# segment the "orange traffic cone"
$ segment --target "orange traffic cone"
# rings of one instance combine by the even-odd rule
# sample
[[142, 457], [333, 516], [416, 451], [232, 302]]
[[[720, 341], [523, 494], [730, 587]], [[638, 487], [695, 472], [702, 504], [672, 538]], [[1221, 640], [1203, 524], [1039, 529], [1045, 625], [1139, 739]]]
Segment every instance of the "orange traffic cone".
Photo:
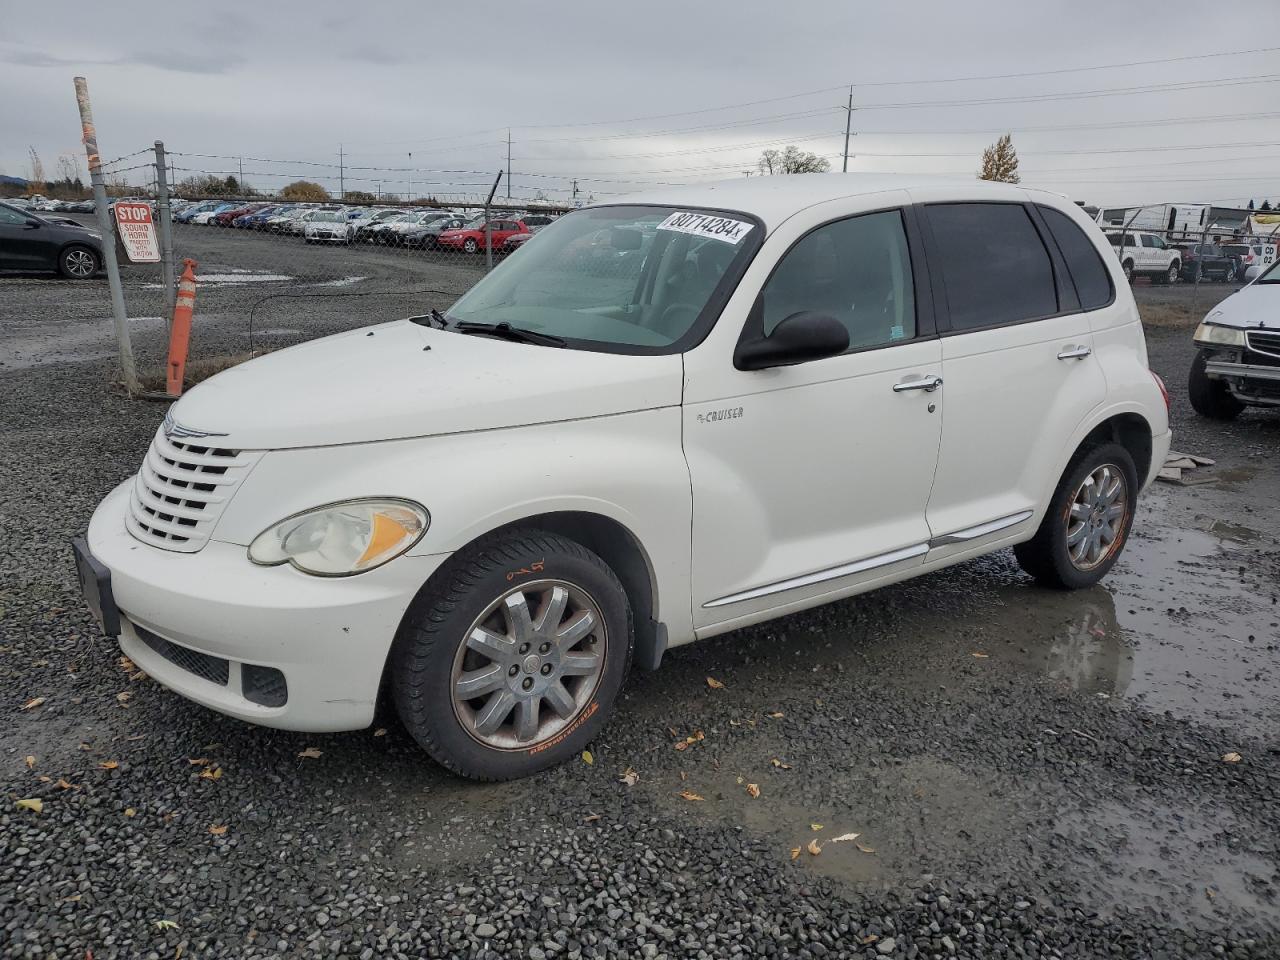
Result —
[[187, 257], [183, 262], [185, 268], [179, 282], [172, 323], [167, 366], [167, 395], [176, 398], [181, 395], [188, 352], [196, 289], [194, 270], [197, 262]]

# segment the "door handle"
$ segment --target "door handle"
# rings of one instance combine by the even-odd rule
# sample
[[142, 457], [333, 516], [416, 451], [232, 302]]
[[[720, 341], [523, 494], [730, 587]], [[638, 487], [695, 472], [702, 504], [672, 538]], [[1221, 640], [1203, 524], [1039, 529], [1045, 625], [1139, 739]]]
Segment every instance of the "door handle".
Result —
[[1091, 348], [1084, 345], [1069, 345], [1062, 350], [1057, 354], [1057, 358], [1062, 360], [1081, 359], [1091, 355]]
[[943, 385], [942, 377], [932, 376], [926, 376], [918, 379], [906, 380], [894, 384], [893, 391], [899, 393], [914, 390], [923, 390], [931, 393]]

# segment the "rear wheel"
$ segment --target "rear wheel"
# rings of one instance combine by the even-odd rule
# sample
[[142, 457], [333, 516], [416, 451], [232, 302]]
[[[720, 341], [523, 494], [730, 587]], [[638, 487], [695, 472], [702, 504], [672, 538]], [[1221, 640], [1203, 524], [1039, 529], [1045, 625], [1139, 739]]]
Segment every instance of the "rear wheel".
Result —
[[1104, 577], [1121, 553], [1131, 527], [1139, 483], [1132, 457], [1121, 444], [1110, 442], [1084, 451], [1076, 457], [1061, 479], [1035, 537], [1015, 547], [1015, 554], [1021, 567], [1043, 585], [1061, 589], [1079, 589], [1094, 585]]
[[1199, 351], [1193, 361], [1188, 382], [1188, 394], [1191, 405], [1198, 414], [1214, 420], [1227, 421], [1235, 419], [1244, 409], [1244, 404], [1233, 395], [1225, 381], [1210, 378], [1206, 372], [1206, 353]]
[[575, 542], [538, 530], [514, 531], [479, 544], [453, 559], [438, 586], [418, 597], [406, 618], [393, 653], [393, 690], [398, 711], [407, 729], [431, 756], [454, 772], [474, 779], [503, 780], [524, 776], [575, 757], [601, 729], [611, 711], [631, 661], [632, 621], [627, 595], [611, 569], [595, 554]]
[[62, 251], [59, 257], [58, 264], [59, 272], [65, 277], [72, 279], [87, 279], [92, 277], [98, 269], [98, 257], [91, 249], [81, 246], [71, 246]]

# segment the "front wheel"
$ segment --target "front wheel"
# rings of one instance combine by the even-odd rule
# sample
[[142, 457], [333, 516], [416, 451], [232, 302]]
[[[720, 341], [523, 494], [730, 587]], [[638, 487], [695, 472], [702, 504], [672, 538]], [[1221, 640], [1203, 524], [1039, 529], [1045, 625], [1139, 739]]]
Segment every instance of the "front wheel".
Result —
[[94, 252], [86, 247], [72, 246], [66, 249], [59, 255], [58, 264], [59, 271], [64, 277], [72, 279], [87, 279], [92, 277], [98, 269], [98, 259]]
[[611, 569], [599, 557], [576, 542], [538, 530], [518, 530], [481, 542], [452, 559], [440, 582], [416, 599], [396, 640], [392, 663], [394, 697], [401, 719], [412, 736], [436, 761], [464, 777], [494, 781], [525, 776], [576, 756], [595, 737], [609, 716], [630, 664], [633, 643], [631, 610], [625, 591]]
[[1021, 567], [1043, 585], [1060, 589], [1081, 589], [1098, 583], [1112, 567], [1122, 551], [1132, 524], [1139, 482], [1132, 457], [1122, 445], [1111, 442], [1087, 450], [1077, 456], [1060, 481], [1038, 530], [1032, 539], [1015, 547], [1015, 554]]
[[472, 238], [467, 238], [464, 243], [464, 250], [469, 254], [474, 254], [478, 251], [479, 246], [476, 240]]
[[1192, 407], [1199, 414], [1208, 418], [1221, 421], [1229, 421], [1234, 419], [1244, 410], [1244, 404], [1233, 395], [1225, 381], [1210, 378], [1206, 371], [1207, 358], [1204, 351], [1199, 351], [1193, 361], [1188, 380], [1188, 396]]
[[1129, 260], [1125, 260], [1123, 263], [1123, 270], [1126, 281], [1132, 284], [1135, 278], [1133, 261]]

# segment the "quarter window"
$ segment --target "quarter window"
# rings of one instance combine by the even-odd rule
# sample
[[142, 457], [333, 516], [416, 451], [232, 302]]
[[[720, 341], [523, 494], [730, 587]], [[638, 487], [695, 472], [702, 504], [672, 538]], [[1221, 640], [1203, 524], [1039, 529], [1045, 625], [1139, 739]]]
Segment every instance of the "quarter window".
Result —
[[[1052, 208], [1041, 206], [1039, 210], [1059, 247], [1075, 285], [1082, 309], [1087, 311], [1107, 305], [1112, 300], [1113, 292], [1111, 278], [1094, 245], [1077, 224], [1065, 214]], [[1158, 239], [1144, 234], [1143, 239], [1144, 246], [1155, 246], [1150, 241]]]
[[763, 288], [763, 332], [768, 336], [784, 318], [804, 310], [832, 315], [848, 328], [851, 351], [913, 338], [916, 333], [916, 315], [909, 250], [900, 211], [890, 211], [859, 216], [825, 225], [806, 235], [785, 255]]
[[925, 208], [936, 243], [936, 257], [946, 293], [951, 325], [957, 331], [1019, 322], [1054, 315], [1059, 309], [1051, 259], [1028, 213], [1021, 205], [993, 203], [932, 204]]

